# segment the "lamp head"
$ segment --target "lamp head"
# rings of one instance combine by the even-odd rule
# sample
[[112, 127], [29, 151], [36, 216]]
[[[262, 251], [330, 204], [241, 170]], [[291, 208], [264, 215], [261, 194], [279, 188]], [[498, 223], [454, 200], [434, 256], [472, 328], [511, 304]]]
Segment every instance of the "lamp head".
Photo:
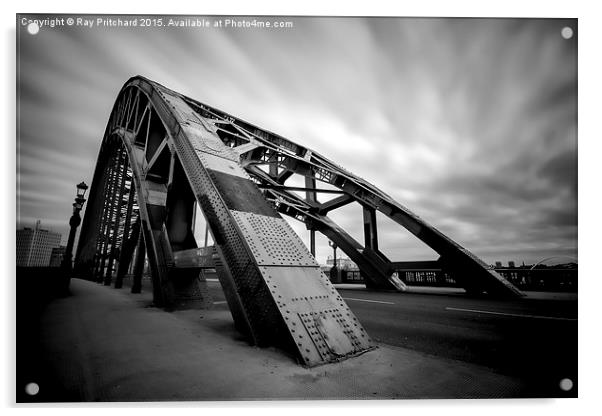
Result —
[[76, 184], [77, 192], [77, 198], [82, 199], [83, 199], [87, 189], [88, 189], [88, 186], [82, 180], [82, 182], [77, 185]]

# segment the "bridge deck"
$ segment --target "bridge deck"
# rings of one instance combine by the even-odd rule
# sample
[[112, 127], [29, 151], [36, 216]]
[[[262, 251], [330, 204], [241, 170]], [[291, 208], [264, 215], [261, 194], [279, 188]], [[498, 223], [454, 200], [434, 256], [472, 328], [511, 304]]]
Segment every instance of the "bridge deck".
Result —
[[381, 346], [352, 360], [310, 368], [302, 368], [281, 350], [250, 348], [235, 329], [229, 311], [219, 305], [208, 311], [191, 310], [168, 313], [156, 308], [149, 308], [152, 294], [131, 295], [128, 290], [117, 291], [88, 281], [71, 280], [72, 296], [55, 300], [46, 308], [41, 325], [41, 358], [46, 360], [45, 379], [40, 382], [40, 394], [30, 400], [63, 401], [233, 400], [256, 399], [310, 399], [519, 397], [526, 387], [520, 380], [495, 373], [484, 367], [431, 356], [397, 347]]

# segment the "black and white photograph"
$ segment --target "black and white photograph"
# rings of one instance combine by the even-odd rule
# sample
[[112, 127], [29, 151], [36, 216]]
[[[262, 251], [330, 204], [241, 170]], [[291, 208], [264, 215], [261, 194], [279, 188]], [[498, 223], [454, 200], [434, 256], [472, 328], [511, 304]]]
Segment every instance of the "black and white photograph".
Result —
[[497, 17], [191, 14], [97, 14], [17, 13], [16, 17], [16, 283], [15, 398], [16, 404], [109, 402], [372, 401], [454, 399], [572, 399], [579, 397], [578, 311], [579, 265], [578, 238], [578, 19], [574, 17]]

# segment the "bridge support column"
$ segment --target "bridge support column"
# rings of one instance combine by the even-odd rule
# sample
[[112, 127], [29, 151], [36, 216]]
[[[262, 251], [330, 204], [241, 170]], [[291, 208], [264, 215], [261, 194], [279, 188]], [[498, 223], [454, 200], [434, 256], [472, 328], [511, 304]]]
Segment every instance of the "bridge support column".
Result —
[[[205, 279], [201, 284], [199, 276], [201, 272], [200, 268], [177, 267], [176, 260], [177, 252], [185, 255], [194, 251], [197, 247], [193, 231], [196, 206], [196, 200], [180, 163], [173, 155], [170, 160], [171, 168], [168, 175], [167, 194], [165, 205], [164, 234], [167, 238], [173, 264], [168, 266], [167, 290], [164, 294], [165, 298], [165, 305], [170, 308], [179, 309], [190, 309], [207, 308], [211, 306], [211, 300], [207, 298], [208, 292], [206, 286], [203, 291], [199, 285], [206, 284]], [[162, 254], [167, 257], [167, 250]]]
[[[311, 176], [305, 176], [305, 187], [309, 190], [306, 193], [306, 200], [308, 203], [317, 205], [318, 204], [316, 191], [312, 191], [312, 189], [316, 189], [316, 182], [315, 177]], [[314, 258], [316, 254], [315, 247], [315, 229], [308, 227], [310, 234], [310, 252]]]
[[129, 230], [124, 231], [124, 242], [121, 247], [120, 255], [115, 283], [115, 288], [122, 288], [123, 284], [123, 278], [128, 270], [135, 250], [137, 245], [140, 232], [140, 222], [138, 218], [131, 230], [131, 236]]
[[138, 244], [137, 248], [136, 261], [134, 265], [133, 274], [133, 280], [131, 289], [131, 293], [141, 293], [142, 279], [145, 262], [146, 252], [145, 242], [143, 234], [141, 228], [138, 237]]
[[[366, 254], [370, 253], [373, 257], [379, 255], [378, 246], [378, 237], [376, 215], [376, 210], [365, 206], [363, 206], [364, 246], [365, 246], [364, 251]], [[362, 271], [366, 287], [370, 289], [382, 289], [387, 287], [377, 283], [374, 280], [369, 278]]]
[[310, 229], [310, 252], [314, 258], [316, 255], [316, 239], [315, 241], [316, 234], [314, 229]]
[[200, 295], [201, 300], [200, 305], [200, 309], [210, 309], [213, 304], [213, 298], [210, 293], [207, 283], [206, 277], [206, 273], [204, 269], [201, 269], [197, 277], [198, 279], [198, 288]]
[[367, 287], [389, 290], [405, 290], [405, 285], [400, 280], [392, 277], [390, 271], [390, 263], [384, 259], [369, 247], [364, 247], [341, 228], [328, 217], [324, 216], [319, 221], [315, 221], [315, 227], [349, 256], [350, 259], [356, 263], [364, 277]]
[[271, 158], [272, 159], [269, 164], [269, 175], [274, 178], [278, 178], [278, 164], [277, 155], [273, 154]]
[[212, 305], [212, 299], [209, 293], [206, 280], [202, 270], [193, 268], [189, 269], [171, 268], [169, 278], [173, 299], [169, 299], [169, 308], [174, 310], [187, 309], [209, 309]]
[[378, 238], [377, 231], [376, 210], [372, 208], [363, 207], [363, 214], [364, 232], [365, 246], [371, 249], [376, 252], [378, 252]]
[[[107, 214], [107, 206], [108, 202], [106, 198], [99, 198], [98, 202], [100, 206], [99, 219], [97, 225], [98, 228], [97, 233], [97, 237], [95, 247], [95, 253], [93, 259], [93, 268], [91, 278], [94, 282], [99, 282], [99, 276], [101, 276], [102, 250], [105, 236], [104, 235], [105, 225]], [[110, 187], [112, 179], [109, 167], [109, 170], [102, 173], [103, 183], [103, 191], [99, 194], [103, 197]], [[87, 212], [86, 214], [85, 220], [87, 220]], [[80, 238], [81, 240], [81, 233]]]

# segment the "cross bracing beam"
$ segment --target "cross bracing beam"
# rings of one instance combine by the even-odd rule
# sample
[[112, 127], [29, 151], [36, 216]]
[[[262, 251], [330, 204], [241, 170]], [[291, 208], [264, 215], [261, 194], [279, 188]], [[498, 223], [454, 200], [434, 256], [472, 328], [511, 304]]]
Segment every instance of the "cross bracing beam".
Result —
[[[125, 210], [122, 214], [124, 217], [123, 227], [119, 245], [120, 249], [117, 272], [115, 283], [115, 288], [121, 288], [123, 284], [123, 278], [125, 275], [128, 268], [136, 245], [140, 230], [140, 225], [139, 221], [136, 221], [132, 231], [130, 228], [134, 214], [135, 192], [135, 188], [133, 184], [133, 176], [129, 174], [130, 180], [129, 185], [127, 188], [127, 199], [125, 205]], [[128, 169], [131, 173], [131, 169], [128, 165]]]
[[[339, 190], [321, 189], [306, 187], [295, 187], [291, 186], [275, 185], [259, 183], [257, 184], [258, 188], [263, 189], [276, 189], [290, 191], [299, 191], [306, 192], [314, 195], [318, 193], [339, 194], [339, 195], [344, 192]], [[308, 198], [309, 201], [316, 202], [315, 196]]]
[[127, 157], [124, 151], [120, 152], [118, 175], [120, 174], [114, 194], [115, 198], [113, 201], [114, 206], [113, 223], [110, 230], [110, 247], [108, 250], [108, 262], [105, 274], [104, 281], [104, 285], [112, 285], [113, 266], [118, 253], [117, 248], [118, 238], [120, 230], [122, 215], [121, 211], [123, 203], [123, 197], [125, 189], [128, 165]]

